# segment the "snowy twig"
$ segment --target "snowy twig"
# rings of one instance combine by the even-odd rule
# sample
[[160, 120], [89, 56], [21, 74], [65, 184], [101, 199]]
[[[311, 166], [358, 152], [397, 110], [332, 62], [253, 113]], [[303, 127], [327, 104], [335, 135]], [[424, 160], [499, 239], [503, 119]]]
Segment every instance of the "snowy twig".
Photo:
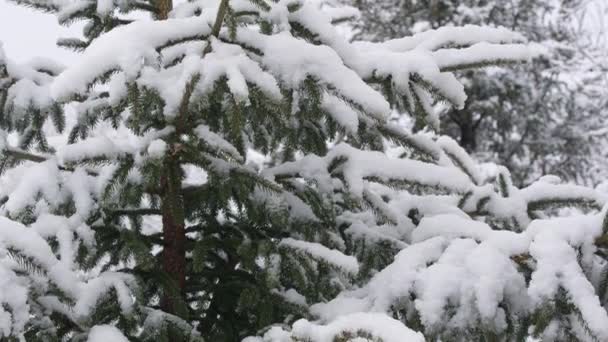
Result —
[[[229, 0], [222, 0], [222, 1], [219, 6], [216, 18], [211, 32], [211, 36], [214, 37], [218, 37], [225, 17], [227, 13]], [[212, 47], [211, 44], [207, 44], [203, 53], [204, 55], [210, 52]]]
[[[2, 152], [12, 158], [20, 160], [29, 161], [41, 163], [46, 161], [50, 159], [47, 157], [30, 153], [21, 150], [7, 149]], [[71, 167], [58, 165], [58, 168], [63, 171], [67, 171], [72, 172], [76, 170]], [[87, 174], [91, 176], [97, 176], [98, 174], [96, 171], [86, 170]]]

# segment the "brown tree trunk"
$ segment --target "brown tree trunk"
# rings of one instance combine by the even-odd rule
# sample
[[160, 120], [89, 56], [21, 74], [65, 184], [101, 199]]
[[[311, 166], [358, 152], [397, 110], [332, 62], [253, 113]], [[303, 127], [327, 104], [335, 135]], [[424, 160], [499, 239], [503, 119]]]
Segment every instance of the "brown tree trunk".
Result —
[[[188, 315], [188, 309], [185, 302], [186, 268], [186, 245], [184, 203], [181, 191], [181, 169], [178, 158], [173, 155], [168, 154], [164, 163], [160, 181], [162, 194], [161, 199], [162, 227], [163, 237], [162, 270], [170, 278], [170, 284], [166, 284], [160, 302], [161, 309], [165, 312], [186, 319]], [[178, 328], [170, 325], [167, 330], [169, 342], [181, 342], [186, 341], [185, 332]]]
[[168, 18], [168, 16], [169, 12], [173, 9], [173, 5], [172, 0], [157, 0], [156, 5], [157, 3], [157, 16], [156, 16], [158, 20], [164, 20]]
[[476, 135], [475, 124], [473, 120], [472, 115], [466, 109], [459, 112], [460, 120], [459, 126], [461, 135], [460, 140], [460, 144], [467, 152], [471, 153], [475, 151], [477, 147], [476, 140]]
[[166, 312], [179, 315], [179, 308], [176, 307], [177, 301], [182, 301], [183, 290], [185, 286], [186, 276], [186, 268], [185, 245], [186, 239], [185, 232], [184, 205], [181, 193], [181, 181], [179, 165], [172, 157], [168, 157], [169, 159], [165, 162], [163, 174], [161, 177], [161, 187], [163, 192], [161, 208], [162, 216], [164, 249], [162, 254], [163, 264], [163, 270], [172, 280], [175, 286], [175, 291], [165, 291], [164, 295], [161, 302], [161, 308]]
[[[169, 288], [164, 289], [160, 304], [162, 310], [168, 313], [180, 316], [184, 314], [181, 309], [179, 304], [184, 302], [182, 298], [186, 280], [185, 235], [185, 226], [183, 200], [181, 193], [181, 182], [179, 161], [175, 155], [167, 155], [160, 178], [160, 185], [162, 193], [161, 201], [162, 223], [163, 240], [162, 269], [168, 275], [172, 282]], [[166, 20], [173, 6], [172, 0], [156, 0], [156, 20]]]
[[[160, 304], [162, 311], [187, 319], [188, 311], [185, 300], [186, 270], [186, 242], [184, 201], [181, 187], [182, 173], [179, 154], [180, 145], [174, 141], [166, 155], [160, 180], [163, 239], [162, 266], [163, 272], [169, 276], [172, 284], [170, 288], [164, 289]], [[179, 137], [183, 132], [188, 130], [188, 105], [194, 89], [194, 85], [198, 82], [198, 77], [194, 76], [191, 81], [186, 87], [180, 106], [178, 118], [175, 123], [175, 136]], [[223, 20], [228, 8], [228, 0], [222, 0], [218, 10], [218, 14], [211, 35], [218, 36]], [[172, 0], [157, 0], [157, 19], [162, 20], [167, 19], [172, 7]], [[169, 342], [180, 342], [185, 340], [184, 334], [177, 329], [169, 327]]]

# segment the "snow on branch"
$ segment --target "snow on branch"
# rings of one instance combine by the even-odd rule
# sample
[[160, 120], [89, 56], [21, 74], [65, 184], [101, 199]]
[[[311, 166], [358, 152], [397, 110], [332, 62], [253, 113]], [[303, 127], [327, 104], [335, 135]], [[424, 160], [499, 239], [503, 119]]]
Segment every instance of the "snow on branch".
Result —
[[278, 327], [271, 328], [262, 338], [247, 337], [243, 342], [274, 342], [298, 340], [308, 340], [316, 342], [330, 342], [344, 340], [363, 340], [367, 341], [379, 339], [384, 342], [400, 342], [402, 341], [421, 342], [425, 340], [422, 334], [409, 329], [400, 322], [382, 313], [355, 313], [357, 314], [346, 315], [339, 318], [326, 325], [310, 322], [304, 319], [295, 322], [292, 329], [289, 333]]
[[407, 51], [415, 49], [422, 49], [432, 51], [436, 51], [448, 47], [459, 47], [470, 46], [482, 42], [494, 44], [517, 43], [523, 43], [527, 39], [520, 34], [503, 27], [493, 28], [474, 25], [466, 25], [461, 27], [442, 27], [434, 30], [430, 30], [407, 37], [390, 40], [379, 44], [388, 49], [394, 51]]
[[295, 250], [304, 252], [310, 255], [315, 259], [317, 259], [338, 267], [352, 274], [357, 274], [359, 270], [359, 266], [356, 258], [354, 257], [345, 255], [339, 251], [330, 249], [320, 244], [297, 240], [290, 238], [280, 241], [280, 246], [291, 248]]
[[183, 19], [170, 19], [163, 21], [143, 21], [137, 22], [117, 28], [100, 37], [86, 49], [79, 61], [64, 71], [52, 85], [52, 95], [58, 99], [65, 99], [75, 94], [83, 93], [102, 76], [117, 70], [121, 70], [125, 73], [128, 80], [134, 79], [145, 65], [150, 64], [154, 65], [158, 57], [158, 49], [178, 41], [191, 40], [206, 38], [211, 32], [206, 16]]
[[[41, 274], [37, 277], [22, 278], [11, 285], [12, 290], [0, 291], [0, 304], [10, 306], [16, 319], [13, 327], [6, 326], [4, 320], [0, 325], [0, 336], [8, 336], [13, 328], [18, 334], [25, 324], [20, 319], [31, 316], [29, 305], [18, 304], [27, 293], [27, 286], [34, 286], [40, 289], [46, 289], [52, 283], [57, 289], [54, 294], [50, 292], [39, 297], [39, 304], [46, 310], [55, 311], [79, 325], [84, 324], [100, 298], [112, 291], [116, 291], [117, 300], [123, 313], [130, 313], [134, 304], [132, 291], [135, 286], [135, 279], [127, 274], [108, 272], [89, 274], [86, 280], [78, 272], [72, 269], [76, 256], [77, 241], [74, 237], [74, 232], [83, 233], [82, 228], [73, 225], [77, 222], [60, 217], [43, 216], [29, 227], [0, 216], [0, 274], [16, 278], [16, 274], [13, 269], [18, 262], [24, 265], [31, 264], [40, 270]], [[46, 238], [54, 238], [58, 243], [59, 259]], [[71, 305], [69, 310], [63, 298], [69, 298]], [[18, 296], [13, 298], [5, 298], [3, 294], [12, 294]], [[4, 287], [0, 281], [0, 288]]]
[[7, 57], [6, 58], [0, 42], [0, 111], [4, 112], [2, 120], [7, 122], [12, 126], [18, 126], [21, 120], [28, 116], [45, 114], [58, 110], [50, 94], [50, 85], [57, 75], [63, 71], [64, 67], [54, 61], [41, 58], [37, 58], [22, 64], [17, 64]]

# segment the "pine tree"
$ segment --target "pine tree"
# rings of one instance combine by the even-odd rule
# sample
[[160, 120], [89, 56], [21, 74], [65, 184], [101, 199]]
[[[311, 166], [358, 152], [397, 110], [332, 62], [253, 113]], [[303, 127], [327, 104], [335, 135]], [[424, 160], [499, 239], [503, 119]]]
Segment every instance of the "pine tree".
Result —
[[[570, 297], [574, 284], [560, 283], [560, 291], [542, 293], [542, 275], [551, 271], [550, 256], [543, 254], [542, 242], [554, 243], [568, 251], [563, 260], [589, 265], [595, 236], [600, 247], [602, 230], [596, 214], [571, 222], [582, 226], [569, 236], [563, 227], [554, 235], [534, 221], [567, 206], [595, 212], [605, 203], [593, 190], [554, 183], [551, 177], [522, 190], [514, 188], [508, 172], [501, 170], [494, 187], [480, 176], [468, 155], [450, 138], [409, 132], [389, 120], [392, 111], [407, 112], [423, 126], [437, 129], [436, 100], [461, 108], [467, 98], [453, 71], [489, 65], [527, 61], [535, 54], [520, 35], [501, 29], [472, 26], [444, 28], [384, 43], [348, 42], [334, 26], [357, 13], [310, 1], [229, 0], [188, 2], [174, 6], [169, 2], [79, 2], [63, 6], [51, 1], [19, 2], [57, 13], [63, 23], [86, 19], [85, 41], [63, 40], [62, 44], [85, 49], [76, 64], [65, 67], [18, 66], [2, 57], [1, 81], [3, 155], [6, 186], [0, 187], [3, 221], [0, 233], [1, 269], [10, 280], [5, 287], [21, 296], [0, 297], [12, 325], [0, 325], [2, 336], [32, 340], [184, 340], [235, 341], [263, 333], [268, 341], [303, 340], [323, 341], [390, 340], [389, 332], [410, 338], [464, 336], [474, 339], [518, 335], [533, 323], [539, 334], [551, 331], [579, 336], [582, 326], [602, 339], [601, 318], [589, 319], [597, 308]], [[454, 274], [455, 292], [463, 288], [463, 300], [432, 285]], [[476, 277], [460, 263], [459, 255], [470, 252], [481, 263]], [[124, 12], [147, 10], [155, 20], [125, 20]], [[530, 293], [544, 299], [522, 309], [519, 296]], [[486, 280], [497, 274], [507, 273], [510, 286]], [[409, 279], [392, 278], [403, 274], [421, 278], [415, 292]], [[464, 289], [475, 288], [477, 278], [482, 279], [479, 294]], [[479, 309], [472, 304], [477, 298], [488, 304]], [[505, 250], [491, 242], [506, 239]], [[534, 307], [534, 316], [527, 321], [526, 309]], [[23, 242], [21, 232], [38, 245]]]

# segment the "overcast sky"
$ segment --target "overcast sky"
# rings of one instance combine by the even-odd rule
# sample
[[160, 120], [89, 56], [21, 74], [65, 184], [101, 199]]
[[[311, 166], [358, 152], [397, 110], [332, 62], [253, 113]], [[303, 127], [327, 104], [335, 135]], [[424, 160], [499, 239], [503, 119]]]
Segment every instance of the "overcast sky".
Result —
[[[58, 37], [72, 37], [80, 35], [81, 25], [75, 25], [70, 28], [59, 26], [54, 15], [42, 13], [28, 8], [14, 5], [6, 0], [0, 0], [0, 41], [4, 43], [4, 48], [9, 58], [18, 61], [25, 61], [36, 56], [45, 56], [60, 60], [65, 64], [74, 59], [74, 53], [56, 47], [55, 42]], [[605, 17], [605, 10], [608, 6], [608, 0], [586, 0], [590, 9], [585, 17], [585, 21], [589, 27], [598, 27], [602, 21], [608, 21]], [[608, 43], [608, 33], [601, 35]]]
[[58, 25], [55, 15], [47, 14], [9, 3], [5, 0], [0, 0], [0, 41], [3, 42], [5, 51], [10, 58], [16, 61], [24, 61], [36, 56], [48, 56], [62, 60], [66, 63], [71, 58], [73, 59], [74, 54], [64, 49], [57, 48], [55, 42], [58, 37], [68, 37], [79, 36], [79, 29], [75, 27], [69, 29]]

